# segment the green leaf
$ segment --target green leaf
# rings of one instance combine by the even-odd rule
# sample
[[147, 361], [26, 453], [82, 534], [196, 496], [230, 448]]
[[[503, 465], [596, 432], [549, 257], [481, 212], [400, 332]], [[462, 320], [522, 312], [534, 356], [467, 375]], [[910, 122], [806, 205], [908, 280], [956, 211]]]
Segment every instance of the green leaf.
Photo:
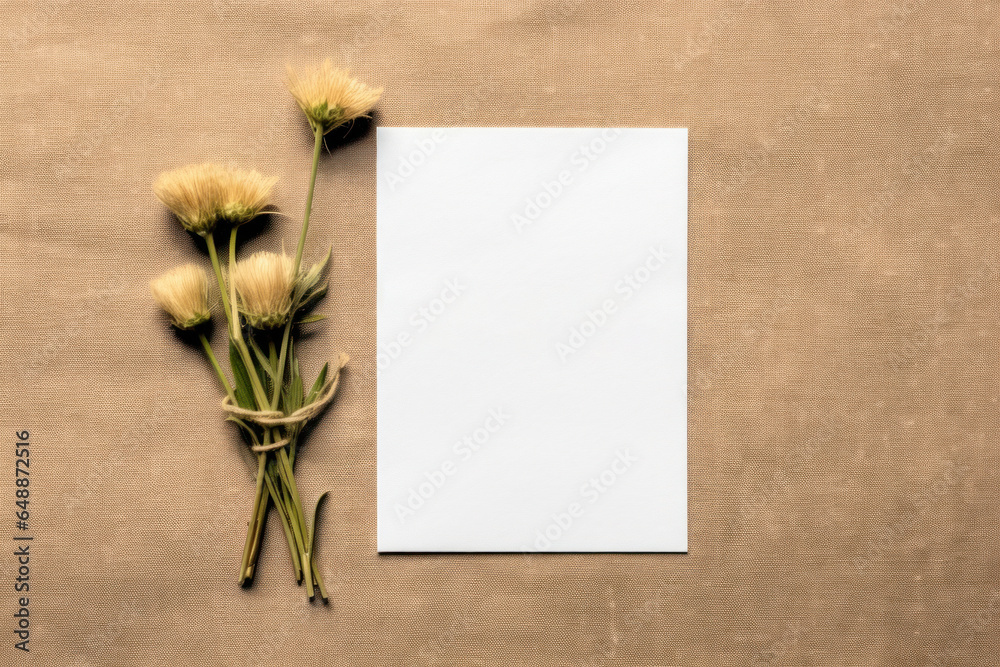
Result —
[[250, 346], [255, 354], [257, 364], [261, 369], [265, 371], [268, 376], [273, 382], [275, 375], [275, 371], [271, 362], [267, 355], [261, 350], [252, 337], [248, 337]]
[[296, 357], [293, 366], [289, 392], [290, 398], [290, 405], [293, 406], [291, 411], [297, 410], [303, 406], [303, 384], [299, 366], [298, 360]]
[[239, 406], [244, 408], [251, 409], [256, 408], [253, 390], [249, 374], [238, 350], [234, 342], [230, 339], [230, 362], [234, 378], [234, 392]]
[[321, 505], [323, 501], [327, 496], [329, 492], [325, 490], [318, 499], [314, 509], [307, 539], [308, 543], [308, 547], [307, 551], [312, 555], [313, 553], [315, 538], [317, 516]]
[[307, 311], [315, 306], [328, 292], [328, 283], [324, 282], [323, 284], [318, 286], [306, 293], [300, 301], [296, 311]]
[[[313, 303], [323, 295], [315, 296], [313, 293], [317, 291], [317, 287], [329, 261], [332, 255], [332, 245], [326, 255], [322, 260], [314, 264], [306, 271], [300, 274], [293, 292], [293, 309], [297, 311], [307, 303]], [[323, 294], [327, 291], [324, 285], [321, 289]]]
[[248, 337], [249, 344], [254, 353], [254, 370], [261, 381], [268, 398], [272, 395], [276, 376], [276, 359], [273, 363], [270, 358], [265, 354], [252, 337]]
[[315, 400], [326, 381], [326, 377], [328, 373], [329, 364], [327, 361], [322, 368], [305, 402], [310, 403]]
[[301, 376], [298, 359], [295, 355], [294, 350], [294, 344], [290, 342], [288, 353], [288, 366], [287, 377], [288, 381], [283, 389], [282, 395], [286, 414], [290, 414], [303, 406], [303, 393]]
[[306, 323], [310, 323], [320, 321], [327, 319], [326, 315], [319, 313], [315, 313], [313, 314], [307, 315], [297, 319], [297, 322], [301, 324]]

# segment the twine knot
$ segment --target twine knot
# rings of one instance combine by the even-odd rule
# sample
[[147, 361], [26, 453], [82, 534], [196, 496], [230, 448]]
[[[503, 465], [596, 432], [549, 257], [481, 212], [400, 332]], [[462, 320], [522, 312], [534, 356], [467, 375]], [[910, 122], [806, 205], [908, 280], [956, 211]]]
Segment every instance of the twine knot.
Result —
[[[281, 426], [300, 426], [316, 416], [333, 400], [339, 385], [341, 371], [347, 365], [349, 358], [347, 354], [341, 353], [333, 371], [320, 388], [314, 400], [289, 414], [273, 410], [253, 410], [235, 405], [227, 395], [221, 402], [222, 409], [232, 417], [257, 424], [265, 428]], [[264, 452], [274, 450], [289, 444], [290, 438], [286, 437], [273, 443], [265, 445], [259, 444], [250, 447], [253, 452]]]

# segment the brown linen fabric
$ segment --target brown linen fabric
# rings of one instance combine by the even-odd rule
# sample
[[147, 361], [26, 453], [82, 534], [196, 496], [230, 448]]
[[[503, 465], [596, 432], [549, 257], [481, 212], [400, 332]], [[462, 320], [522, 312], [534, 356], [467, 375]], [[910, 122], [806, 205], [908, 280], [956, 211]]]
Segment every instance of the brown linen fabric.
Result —
[[[351, 3], [244, 0], [84, 3], [3, 1], [2, 252], [4, 465], [0, 613], [0, 663], [50, 665], [985, 665], [997, 662], [1000, 618], [997, 542], [997, 71], [998, 9], [995, 4], [882, 0], [874, 2], [622, 1]], [[641, 126], [690, 128], [689, 555], [377, 555], [375, 551], [375, 132], [323, 156], [309, 248], [314, 255], [333, 244], [329, 321], [300, 347], [309, 374], [342, 350], [352, 356], [339, 397], [302, 450], [299, 479], [306, 504], [332, 489], [319, 534], [318, 559], [333, 598], [329, 607], [308, 604], [294, 583], [280, 524], [271, 512], [256, 583], [246, 591], [235, 585], [252, 490], [251, 460], [219, 409], [220, 394], [198, 350], [174, 337], [148, 296], [147, 280], [173, 265], [205, 257], [153, 199], [150, 186], [159, 171], [199, 160], [230, 162], [279, 176], [277, 217], [247, 248], [295, 242], [308, 178], [311, 136], [282, 82], [284, 64], [327, 58], [352, 66], [364, 80], [387, 88], [374, 123], [386, 126]], [[14, 432], [31, 431], [31, 654], [14, 651]]]

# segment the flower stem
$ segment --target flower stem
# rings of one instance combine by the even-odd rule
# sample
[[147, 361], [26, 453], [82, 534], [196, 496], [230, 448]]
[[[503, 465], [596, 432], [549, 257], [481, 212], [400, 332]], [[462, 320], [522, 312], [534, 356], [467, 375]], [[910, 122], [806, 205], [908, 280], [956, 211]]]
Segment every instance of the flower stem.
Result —
[[323, 602], [328, 604], [329, 598], [325, 585], [321, 575], [314, 561], [311, 564], [312, 573], [317, 585], [318, 585]]
[[313, 599], [315, 594], [313, 588], [312, 570], [310, 566], [311, 562], [311, 556], [308, 544], [308, 530], [294, 477], [287, 456], [286, 448], [277, 449], [277, 465], [279, 473], [286, 488], [290, 491], [292, 498], [292, 504], [295, 514], [292, 528], [298, 528], [303, 537], [300, 551], [306, 588], [309, 599]]
[[199, 337], [207, 357], [211, 363], [216, 372], [218, 377], [230, 400], [235, 402], [235, 397], [233, 389], [216, 358], [209, 342], [203, 332], [199, 332]]
[[317, 125], [314, 129], [314, 150], [310, 182], [307, 197], [303, 223], [297, 248], [293, 271], [293, 275], [297, 275], [300, 267], [308, 228], [312, 205], [319, 160], [323, 141], [323, 131], [322, 127]]
[[258, 509], [253, 535], [251, 542], [251, 549], [247, 563], [246, 575], [248, 579], [253, 579], [263, 532], [266, 523], [265, 519], [269, 505], [269, 490], [265, 485], [262, 489], [261, 498]]
[[295, 572], [296, 582], [300, 583], [302, 579], [302, 573], [299, 550], [295, 541], [290, 522], [289, 512], [277, 492], [272, 473], [273, 472], [269, 470], [265, 480], [267, 487], [275, 501], [275, 503], [290, 550], [290, 555]]
[[[303, 564], [303, 572], [308, 561], [302, 561], [302, 558], [305, 553], [305, 539], [302, 533], [301, 525], [296, 518], [291, 500], [286, 494], [284, 500], [284, 506], [289, 516], [289, 524], [292, 531], [293, 543], [290, 543], [290, 548], [295, 550], [297, 555], [299, 562]], [[277, 497], [277, 489], [275, 488], [278, 478], [274, 477], [274, 472], [272, 469], [271, 476], [266, 480], [272, 492]], [[297, 577], [301, 574], [297, 569]], [[283, 479], [279, 474], [279, 478]], [[280, 465], [278, 469], [280, 472]]]
[[205, 238], [210, 258], [217, 280], [220, 292], [222, 305], [224, 310], [227, 322], [231, 329], [231, 317], [228, 297], [227, 296], [227, 289], [220, 265], [213, 233], [208, 231]]
[[285, 325], [277, 367], [275, 370], [276, 374], [274, 386], [274, 392], [270, 407], [271, 410], [276, 410], [282, 384], [287, 355], [290, 344], [290, 332], [295, 313], [291, 313]]
[[248, 528], [240, 570], [239, 583], [242, 586], [250, 576], [251, 570], [249, 565], [251, 552], [253, 551], [253, 539], [256, 534], [256, 528], [258, 520], [259, 510], [262, 500], [265, 469], [265, 462], [266, 454], [262, 452], [258, 456], [258, 469], [255, 496], [252, 508], [251, 519]]
[[[250, 355], [249, 351], [243, 338], [236, 298], [235, 282], [230, 279], [230, 304], [232, 315], [230, 323], [230, 335], [242, 358], [250, 380], [259, 409], [265, 409], [270, 404], [266, 393], [256, 371], [256, 367]], [[236, 251], [237, 227], [233, 227], [230, 234], [229, 253], [229, 269], [231, 275], [236, 262]]]
[[[293, 543], [285, 515], [286, 511], [279, 502], [279, 497], [269, 492], [268, 488], [262, 488], [261, 483], [262, 461], [266, 454], [260, 454], [259, 459], [258, 476], [254, 502], [246, 539], [243, 558], [240, 571], [239, 583], [241, 587], [247, 579], [252, 579], [256, 564], [263, 527], [263, 517], [266, 512], [269, 494], [275, 498], [275, 503], [278, 508], [291, 549], [297, 580], [301, 581], [301, 567], [299, 563], [299, 554]], [[221, 368], [204, 333], [199, 332], [199, 337], [207, 356], [215, 370], [221, 383], [230, 399], [235, 402], [235, 398], [233, 389]]]

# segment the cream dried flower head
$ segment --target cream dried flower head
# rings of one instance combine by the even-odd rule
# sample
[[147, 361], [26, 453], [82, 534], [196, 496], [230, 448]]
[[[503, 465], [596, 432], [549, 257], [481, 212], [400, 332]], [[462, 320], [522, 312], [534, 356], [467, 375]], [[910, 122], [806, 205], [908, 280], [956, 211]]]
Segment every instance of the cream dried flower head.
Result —
[[260, 214], [269, 203], [272, 189], [278, 179], [265, 177], [256, 171], [246, 171], [209, 163], [197, 165], [189, 165], [160, 175], [153, 188], [157, 198], [173, 212], [186, 230], [204, 236], [213, 231], [220, 221], [235, 225], [244, 224]]
[[236, 264], [232, 271], [232, 280], [239, 298], [239, 308], [251, 326], [260, 329], [268, 329], [278, 327], [285, 323], [290, 314], [292, 292], [295, 281], [292, 259], [284, 254], [262, 251], [253, 254]]
[[287, 87], [314, 129], [321, 128], [324, 135], [340, 125], [357, 118], [367, 116], [381, 97], [383, 89], [370, 87], [351, 77], [347, 70], [335, 68], [328, 58], [320, 66], [298, 71], [289, 66]]
[[221, 179], [220, 195], [220, 219], [232, 225], [241, 225], [254, 219], [269, 205], [272, 191], [277, 181], [277, 177], [266, 177], [255, 170], [246, 171], [232, 168], [226, 169]]
[[173, 325], [181, 329], [192, 329], [208, 321], [211, 317], [208, 299], [208, 281], [206, 273], [202, 268], [194, 264], [187, 264], [174, 268], [150, 282], [150, 289], [155, 300], [162, 309], [171, 317]]

